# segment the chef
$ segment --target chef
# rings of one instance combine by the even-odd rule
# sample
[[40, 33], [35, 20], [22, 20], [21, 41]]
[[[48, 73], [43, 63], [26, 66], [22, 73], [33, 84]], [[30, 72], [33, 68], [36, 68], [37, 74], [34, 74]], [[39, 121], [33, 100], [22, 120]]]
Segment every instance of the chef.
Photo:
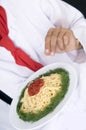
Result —
[[[66, 62], [71, 64], [76, 68], [78, 68], [80, 64], [84, 63], [86, 59], [86, 54], [85, 56], [86, 48], [86, 37], [85, 39], [86, 33], [86, 21], [83, 15], [78, 10], [66, 3], [60, 0], [38, 0], [32, 1], [24, 0], [26, 1], [20, 0], [15, 1], [9, 0], [10, 1], [5, 0], [1, 0], [0, 3], [0, 30], [1, 28], [0, 35], [0, 90], [13, 99], [15, 96], [17, 91], [22, 87], [24, 83], [28, 78], [31, 75], [39, 69], [49, 64], [56, 62]], [[10, 129], [8, 130], [12, 130], [14, 129], [9, 122], [8, 118], [9, 114], [10, 106], [5, 103], [6, 102], [0, 101], [0, 115], [6, 115], [1, 119], [0, 117], [0, 129], [5, 130]], [[56, 117], [54, 121], [51, 121], [55, 123], [51, 123], [39, 129], [44, 130], [48, 129], [53, 130], [57, 129], [57, 124], [56, 122], [57, 118], [58, 118], [58, 124], [59, 130], [66, 130], [67, 125], [66, 127], [62, 129], [60, 118], [61, 117]], [[74, 107], [74, 103], [77, 98], [78, 92], [76, 92], [75, 97], [75, 101], [74, 99], [70, 102], [72, 102], [72, 106]], [[62, 119], [65, 118], [65, 113], [62, 113]], [[69, 108], [72, 111], [71, 105]], [[68, 116], [70, 115], [67, 112]], [[68, 125], [68, 129], [70, 130], [69, 127]], [[82, 125], [85, 126], [85, 124]]]

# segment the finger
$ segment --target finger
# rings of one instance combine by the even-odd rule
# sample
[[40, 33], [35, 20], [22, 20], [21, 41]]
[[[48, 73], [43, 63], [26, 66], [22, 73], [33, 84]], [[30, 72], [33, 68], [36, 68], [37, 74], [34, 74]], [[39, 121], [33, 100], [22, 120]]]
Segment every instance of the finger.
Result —
[[70, 41], [70, 37], [69, 36], [65, 34], [63, 37], [64, 46], [66, 47], [68, 45]]
[[65, 50], [61, 50], [58, 46], [58, 44], [56, 48], [56, 53], [61, 53], [65, 52]]
[[63, 37], [65, 33], [65, 31], [61, 31], [58, 36], [57, 38], [57, 42], [58, 46], [60, 49], [60, 50], [64, 50], [64, 42]]
[[51, 40], [51, 55], [54, 55], [56, 51], [56, 47], [57, 37], [56, 35], [52, 35]]
[[70, 51], [74, 49], [75, 47], [75, 45], [76, 41], [74, 36], [71, 30], [70, 30], [65, 34], [64, 39], [65, 51]]
[[65, 51], [70, 51], [72, 48], [74, 42], [74, 38], [73, 34], [71, 30], [67, 29], [67, 31], [64, 36], [63, 38], [64, 40]]
[[49, 29], [49, 30], [45, 38], [45, 54], [48, 55], [50, 54], [51, 50], [51, 37], [54, 30], [54, 28], [53, 28]]
[[51, 36], [53, 32], [55, 29], [56, 28], [50, 28], [48, 31], [46, 36]]
[[57, 37], [61, 29], [60, 25], [59, 27], [56, 27], [53, 32], [52, 34], [51, 41], [51, 55], [54, 55], [56, 51], [56, 48], [57, 44], [56, 46], [57, 42]]

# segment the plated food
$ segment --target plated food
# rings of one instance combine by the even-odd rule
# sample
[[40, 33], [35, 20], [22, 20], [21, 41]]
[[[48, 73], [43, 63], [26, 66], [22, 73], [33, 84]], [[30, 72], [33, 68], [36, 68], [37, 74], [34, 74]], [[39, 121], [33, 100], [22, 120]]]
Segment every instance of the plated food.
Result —
[[69, 80], [70, 82], [69, 76], [69, 72], [62, 68], [56, 68], [51, 70], [50, 70], [43, 74], [38, 77], [37, 77], [28, 83], [21, 93], [17, 106], [17, 112], [19, 116], [19, 118], [25, 121], [36, 121], [47, 115], [49, 113], [54, 110], [54, 109], [61, 101], [64, 97], [68, 89], [69, 85]]
[[59, 117], [59, 114], [64, 108], [67, 102], [70, 98], [74, 90], [77, 85], [78, 78], [76, 69], [71, 64], [65, 63], [54, 63], [44, 67], [36, 72], [31, 76], [20, 86], [19, 86], [18, 90], [15, 94], [15, 97], [11, 105], [10, 114], [10, 116], [9, 114], [11, 124], [17, 129], [20, 130], [31, 130], [36, 129], [44, 125], [56, 116], [58, 115]]

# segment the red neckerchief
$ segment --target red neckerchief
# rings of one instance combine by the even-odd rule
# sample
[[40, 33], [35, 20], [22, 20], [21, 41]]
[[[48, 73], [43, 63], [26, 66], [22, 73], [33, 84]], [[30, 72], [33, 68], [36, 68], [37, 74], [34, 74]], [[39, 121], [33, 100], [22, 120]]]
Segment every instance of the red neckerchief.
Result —
[[25, 66], [34, 71], [36, 71], [42, 67], [44, 67], [39, 63], [37, 62], [32, 59], [31, 58], [30, 56], [25, 53], [22, 49], [15, 46], [13, 42], [8, 36], [9, 31], [8, 28], [7, 23], [7, 19], [5, 10], [1, 5], [0, 8], [0, 46], [4, 47], [9, 51], [10, 51], [15, 60], [15, 62], [19, 65]]

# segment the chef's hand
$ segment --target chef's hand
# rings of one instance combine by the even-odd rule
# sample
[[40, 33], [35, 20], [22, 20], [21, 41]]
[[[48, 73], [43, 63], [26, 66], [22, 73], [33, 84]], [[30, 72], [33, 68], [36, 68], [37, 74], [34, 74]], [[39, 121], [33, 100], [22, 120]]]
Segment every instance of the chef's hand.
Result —
[[58, 27], [49, 29], [49, 30], [45, 38], [45, 54], [48, 55], [54, 55], [55, 53], [59, 53], [75, 50], [80, 49], [82, 47], [78, 40], [76, 39], [72, 31], [72, 30], [65, 28], [64, 28], [60, 26]]

